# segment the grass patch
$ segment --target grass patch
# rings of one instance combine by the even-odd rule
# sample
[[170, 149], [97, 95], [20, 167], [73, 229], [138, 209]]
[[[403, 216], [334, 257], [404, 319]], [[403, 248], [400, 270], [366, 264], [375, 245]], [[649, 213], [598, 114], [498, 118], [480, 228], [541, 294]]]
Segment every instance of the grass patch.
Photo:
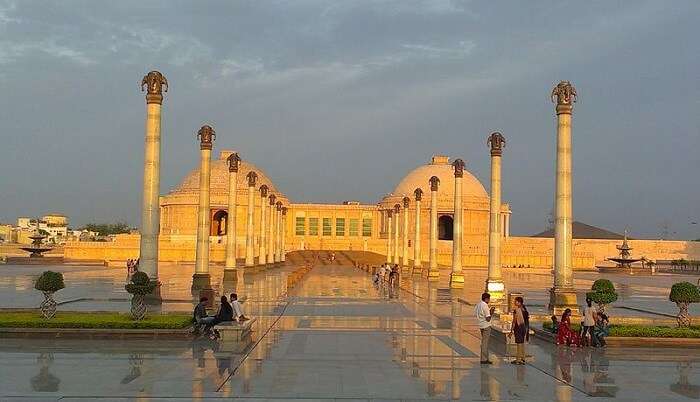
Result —
[[183, 329], [191, 325], [193, 317], [189, 314], [149, 314], [143, 321], [133, 321], [130, 314], [105, 312], [94, 313], [88, 312], [57, 312], [55, 317], [50, 320], [45, 319], [37, 312], [0, 312], [0, 327], [9, 328], [80, 328], [103, 329]]
[[[700, 326], [693, 326], [685, 328], [662, 326], [623, 325], [610, 325], [610, 336], [615, 337], [647, 337], [670, 338], [700, 338]], [[551, 331], [552, 327], [551, 322], [543, 322], [543, 330]], [[572, 329], [576, 331], [580, 330], [580, 324], [573, 324]]]

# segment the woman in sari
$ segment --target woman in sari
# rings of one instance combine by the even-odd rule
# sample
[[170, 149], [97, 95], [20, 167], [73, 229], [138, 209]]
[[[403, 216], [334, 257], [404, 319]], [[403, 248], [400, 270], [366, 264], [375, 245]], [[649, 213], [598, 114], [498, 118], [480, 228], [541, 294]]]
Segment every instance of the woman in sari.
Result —
[[512, 324], [513, 322], [512, 332], [515, 338], [516, 348], [516, 359], [510, 363], [514, 364], [522, 365], [526, 364], [525, 357], [525, 351], [524, 344], [526, 340], [529, 340], [529, 313], [524, 305], [524, 301], [522, 297], [519, 296], [515, 298], [515, 308], [513, 311], [513, 317]]
[[557, 345], [578, 346], [580, 345], [580, 338], [578, 333], [572, 330], [570, 321], [571, 311], [568, 307], [562, 315], [559, 325], [557, 335]]

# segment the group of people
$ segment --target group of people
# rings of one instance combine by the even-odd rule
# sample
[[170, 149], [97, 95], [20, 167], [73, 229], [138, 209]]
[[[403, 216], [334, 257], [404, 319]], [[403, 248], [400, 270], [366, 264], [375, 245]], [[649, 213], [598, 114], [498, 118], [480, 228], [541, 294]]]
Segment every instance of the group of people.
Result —
[[572, 310], [567, 308], [563, 313], [559, 321], [556, 316], [552, 316], [552, 330], [556, 335], [556, 341], [557, 345], [564, 345], [576, 347], [586, 346], [601, 347], [606, 347], [605, 337], [609, 335], [609, 319], [607, 315], [601, 311], [596, 311], [592, 306], [592, 300], [587, 298], [586, 305], [583, 310], [583, 320], [580, 331], [574, 330], [571, 323], [571, 318]]
[[129, 259], [126, 261], [127, 275], [127, 282], [131, 281], [131, 279], [134, 273], [138, 271], [140, 259]]
[[230, 302], [225, 295], [221, 296], [219, 309], [215, 316], [207, 316], [207, 310], [208, 298], [204, 296], [200, 298], [200, 302], [194, 307], [193, 317], [196, 324], [195, 329], [197, 333], [200, 329], [206, 334], [211, 333], [214, 326], [222, 322], [232, 321], [241, 322], [248, 320], [244, 313], [243, 308], [236, 293], [230, 294]]
[[394, 264], [393, 268], [389, 263], [388, 263], [384, 263], [375, 273], [373, 279], [375, 285], [379, 285], [383, 281], [387, 282], [391, 287], [398, 285], [399, 281], [400, 268], [398, 264]]
[[[510, 363], [518, 365], [522, 365], [526, 364], [525, 357], [525, 342], [529, 341], [529, 313], [524, 303], [524, 298], [519, 296], [514, 299], [514, 307], [510, 314], [512, 314], [512, 324], [511, 329], [507, 336], [514, 337], [516, 348], [516, 358]], [[475, 315], [477, 319], [481, 334], [481, 345], [480, 362], [482, 365], [489, 364], [493, 362], [489, 359], [488, 348], [491, 330], [491, 323], [495, 308], [489, 306], [491, 295], [488, 293], [482, 293], [481, 300], [475, 307]]]

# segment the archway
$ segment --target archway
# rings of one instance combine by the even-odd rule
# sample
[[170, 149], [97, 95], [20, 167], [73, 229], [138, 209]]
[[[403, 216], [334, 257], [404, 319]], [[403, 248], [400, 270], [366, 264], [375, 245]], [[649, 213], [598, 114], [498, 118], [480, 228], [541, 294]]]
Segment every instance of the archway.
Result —
[[438, 240], [453, 240], [453, 218], [448, 215], [440, 215], [438, 221]]
[[217, 210], [213, 215], [211, 221], [211, 225], [210, 236], [222, 236], [226, 235], [227, 222], [228, 216], [227, 211], [221, 210]]

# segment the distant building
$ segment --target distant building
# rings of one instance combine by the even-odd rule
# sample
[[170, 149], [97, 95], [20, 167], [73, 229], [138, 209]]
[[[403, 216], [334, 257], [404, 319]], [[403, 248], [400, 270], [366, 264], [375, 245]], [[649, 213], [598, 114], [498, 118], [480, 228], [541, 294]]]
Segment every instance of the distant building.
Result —
[[[40, 231], [46, 232], [47, 237], [44, 241], [57, 244], [64, 244], [68, 235], [68, 218], [64, 215], [56, 213], [51, 213], [39, 218], [38, 227]], [[17, 229], [19, 232], [15, 238], [15, 242], [24, 244], [26, 241], [30, 241], [27, 236], [37, 229], [37, 218], [19, 217], [17, 220]]]

